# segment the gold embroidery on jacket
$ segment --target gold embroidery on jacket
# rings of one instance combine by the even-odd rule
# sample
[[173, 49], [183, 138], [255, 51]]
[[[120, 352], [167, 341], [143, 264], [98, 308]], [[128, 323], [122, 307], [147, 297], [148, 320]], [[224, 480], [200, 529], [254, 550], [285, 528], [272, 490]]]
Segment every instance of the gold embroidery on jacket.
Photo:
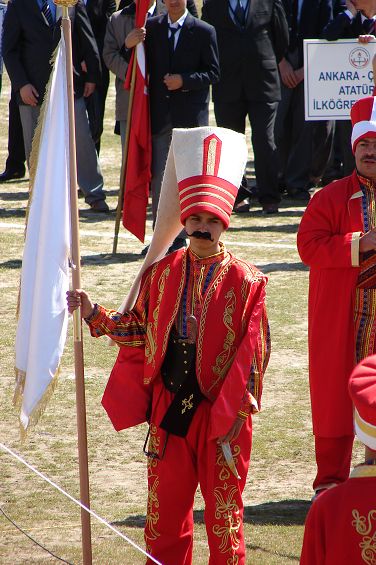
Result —
[[376, 562], [376, 510], [371, 510], [368, 514], [368, 516], [360, 516], [359, 511], [353, 508], [352, 514], [353, 518], [352, 525], [355, 529], [357, 533], [363, 536], [362, 540], [359, 544], [359, 546], [362, 551], [361, 556], [364, 562], [369, 565], [374, 565]]
[[217, 288], [222, 282], [224, 278], [227, 274], [229, 270], [232, 263], [228, 261], [211, 285], [208, 290], [205, 298], [201, 315], [199, 331], [197, 342], [196, 369], [197, 378], [200, 385], [202, 385], [201, 378], [202, 350], [202, 346], [205, 329], [206, 318], [210, 301], [213, 295]]
[[[158, 460], [154, 458], [148, 458], [148, 491], [147, 512], [145, 530], [144, 534], [146, 542], [149, 540], [156, 540], [160, 535], [156, 529], [156, 526], [159, 520], [159, 502], [157, 492], [159, 484], [159, 479], [158, 475], [155, 471], [158, 464]], [[153, 424], [150, 425], [150, 436], [148, 450], [153, 453], [159, 453], [160, 439], [157, 435], [157, 427]]]
[[221, 380], [225, 377], [236, 353], [236, 349], [233, 345], [235, 338], [235, 333], [233, 329], [233, 316], [236, 306], [236, 298], [234, 288], [231, 288], [226, 295], [226, 300], [227, 300], [223, 316], [223, 322], [228, 331], [225, 338], [222, 351], [216, 358], [216, 363], [213, 369], [213, 373], [218, 376], [218, 377], [209, 388], [209, 391]]
[[172, 325], [174, 322], [180, 305], [182, 292], [184, 287], [185, 281], [186, 272], [187, 252], [185, 252], [183, 257], [182, 264], [182, 274], [181, 279], [178, 290], [175, 305], [169, 322], [166, 329], [162, 347], [162, 357], [165, 353], [167, 346], [168, 340]]
[[[219, 549], [220, 553], [228, 553], [231, 555], [227, 561], [228, 564], [235, 565], [238, 561], [238, 557], [235, 552], [237, 551], [240, 545], [239, 535], [239, 531], [241, 524], [241, 519], [239, 507], [237, 501], [238, 487], [227, 483], [227, 479], [231, 476], [228, 466], [223, 456], [222, 449], [218, 447], [216, 464], [220, 466], [219, 479], [223, 482], [222, 486], [215, 487], [214, 494], [216, 500], [215, 509], [215, 519], [220, 522], [214, 525], [212, 530], [215, 535], [221, 539]], [[236, 462], [236, 457], [240, 452], [240, 446], [233, 446], [234, 458]]]
[[145, 355], [148, 364], [152, 363], [154, 368], [155, 364], [155, 355], [157, 348], [157, 335], [158, 321], [160, 305], [163, 296], [165, 285], [166, 279], [170, 272], [170, 266], [168, 265], [163, 271], [160, 276], [158, 282], [158, 290], [159, 292], [157, 300], [157, 304], [154, 310], [152, 315], [153, 321], [149, 321], [146, 328], [145, 351]]

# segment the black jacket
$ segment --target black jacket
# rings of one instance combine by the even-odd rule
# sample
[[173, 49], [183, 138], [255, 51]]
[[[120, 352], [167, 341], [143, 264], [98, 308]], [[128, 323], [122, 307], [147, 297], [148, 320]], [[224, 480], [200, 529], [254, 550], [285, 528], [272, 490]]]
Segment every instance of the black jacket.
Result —
[[285, 54], [288, 44], [288, 27], [281, 0], [250, 0], [247, 23], [245, 29], [240, 29], [232, 20], [229, 13], [228, 0], [206, 0], [203, 6], [202, 18], [216, 28], [220, 60], [221, 78], [219, 83], [213, 87], [213, 99], [228, 103], [235, 102], [244, 96], [250, 101], [273, 102], [280, 100], [280, 84], [277, 64]]
[[[316, 39], [321, 37], [323, 30], [332, 19], [332, 0], [303, 0], [298, 29], [293, 23], [293, 8], [294, 0], [283, 0], [284, 7], [289, 27], [289, 52], [297, 48], [299, 53], [299, 67], [303, 65], [303, 39]], [[286, 57], [288, 60], [288, 53]]]
[[340, 13], [323, 29], [322, 38], [332, 41], [347, 38], [349, 39], [356, 38], [360, 35], [368, 33], [362, 26], [361, 13], [358, 11], [356, 15], [352, 20], [344, 13]]
[[[3, 58], [12, 84], [12, 88], [17, 94], [18, 102], [22, 103], [19, 93], [21, 87], [30, 83], [36, 88], [39, 94], [39, 104], [42, 103], [46, 87], [52, 68], [50, 62], [53, 53], [59, 42], [61, 21], [57, 20], [53, 27], [49, 27], [41, 14], [37, 0], [10, 0], [3, 24]], [[85, 8], [80, 0], [77, 5], [69, 12], [73, 19], [72, 28], [72, 43], [74, 74], [74, 91], [76, 97], [82, 97], [85, 81], [99, 84], [101, 79], [101, 66], [97, 46]], [[81, 61], [86, 61], [87, 75], [82, 74]]]
[[[215, 31], [213, 27], [199, 20], [188, 13], [181, 31], [170, 68], [168, 45], [168, 30], [167, 15], [150, 18], [146, 25], [146, 58], [148, 67], [152, 134], [159, 133], [169, 122], [174, 127], [196, 127], [208, 124], [209, 86], [219, 80], [219, 70], [218, 51]], [[183, 75], [183, 87], [175, 91], [168, 91], [163, 81], [164, 76], [168, 73]]]

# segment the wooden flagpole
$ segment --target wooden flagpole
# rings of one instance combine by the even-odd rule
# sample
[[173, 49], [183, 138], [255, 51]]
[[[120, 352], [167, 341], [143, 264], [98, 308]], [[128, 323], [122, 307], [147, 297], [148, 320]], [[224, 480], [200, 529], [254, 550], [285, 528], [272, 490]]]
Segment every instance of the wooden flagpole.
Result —
[[[71, 227], [71, 239], [72, 286], [73, 290], [81, 288], [81, 279], [78, 206], [77, 191], [77, 177], [74, 98], [72, 52], [71, 23], [68, 8], [76, 4], [78, 0], [54, 0], [57, 5], [61, 6], [63, 11], [62, 26], [66, 49], [67, 96], [68, 100], [70, 183]], [[87, 437], [84, 368], [81, 310], [77, 309], [73, 314], [74, 330], [74, 345], [77, 421], [80, 491], [80, 499], [82, 504], [88, 508], [90, 508]], [[89, 513], [81, 507], [81, 521], [83, 565], [92, 565], [91, 526], [91, 518]]]
[[125, 184], [126, 180], [125, 176], [128, 158], [128, 151], [130, 130], [135, 88], [135, 81], [137, 65], [137, 45], [134, 49], [133, 67], [131, 71], [131, 82], [129, 100], [127, 115], [126, 131], [123, 154], [118, 200], [115, 224], [115, 229], [112, 254], [115, 255], [117, 251], [118, 237], [122, 212], [125, 189]]

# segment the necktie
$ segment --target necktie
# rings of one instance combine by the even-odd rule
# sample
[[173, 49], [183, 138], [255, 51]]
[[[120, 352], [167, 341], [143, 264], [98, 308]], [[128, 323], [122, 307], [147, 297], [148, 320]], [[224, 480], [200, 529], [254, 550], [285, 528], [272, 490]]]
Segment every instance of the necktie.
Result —
[[365, 19], [362, 24], [363, 30], [368, 34], [373, 34], [374, 32], [374, 26], [375, 22], [373, 18], [369, 19]]
[[180, 29], [180, 25], [177, 27], [173, 27], [169, 26], [170, 35], [168, 39], [169, 50], [170, 62], [171, 63], [173, 56], [175, 48], [175, 35], [178, 31]]
[[242, 4], [241, 0], [237, 0], [237, 4], [234, 13], [236, 19], [241, 28], [245, 26], [245, 9]]
[[45, 18], [48, 23], [48, 24], [51, 28], [54, 24], [52, 15], [51, 10], [49, 5], [48, 0], [43, 0], [42, 3], [41, 11]]

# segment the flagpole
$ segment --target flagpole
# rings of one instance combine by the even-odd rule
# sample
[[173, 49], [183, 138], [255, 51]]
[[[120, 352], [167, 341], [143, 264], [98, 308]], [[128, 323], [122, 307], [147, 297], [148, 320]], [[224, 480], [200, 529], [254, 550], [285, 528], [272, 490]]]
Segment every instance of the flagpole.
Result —
[[[66, 48], [66, 65], [69, 131], [70, 195], [71, 217], [71, 237], [72, 289], [81, 288], [81, 279], [78, 206], [77, 193], [77, 174], [74, 103], [73, 76], [71, 26], [68, 8], [76, 4], [78, 0], [54, 0], [55, 4], [62, 7], [63, 14], [62, 19], [62, 27]], [[74, 312], [73, 318], [74, 326], [74, 345], [77, 421], [80, 491], [80, 499], [83, 506], [90, 507], [87, 437], [83, 350], [81, 313], [79, 309]], [[83, 565], [92, 565], [91, 529], [91, 518], [89, 513], [81, 507], [81, 522]]]
[[134, 96], [136, 71], [137, 67], [137, 45], [134, 49], [134, 54], [131, 78], [131, 82], [127, 115], [126, 131], [125, 136], [120, 182], [115, 224], [115, 229], [112, 254], [115, 255], [117, 251], [118, 237], [122, 212], [125, 189], [125, 183], [126, 181], [125, 176], [128, 158], [128, 151], [130, 130]]

